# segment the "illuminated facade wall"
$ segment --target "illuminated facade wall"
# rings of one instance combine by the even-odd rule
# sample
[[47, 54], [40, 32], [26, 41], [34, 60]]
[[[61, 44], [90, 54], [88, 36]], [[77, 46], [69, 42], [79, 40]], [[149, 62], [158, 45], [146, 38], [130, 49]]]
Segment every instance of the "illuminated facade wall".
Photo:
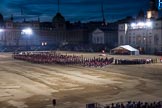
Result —
[[[127, 44], [137, 48], [143, 49], [146, 53], [153, 53], [157, 51], [162, 51], [162, 21], [154, 21], [153, 23], [152, 21], [152, 26], [150, 27], [142, 26], [144, 27], [138, 26], [140, 27], [134, 27], [130, 26], [133, 24], [121, 24], [119, 25], [118, 38], [119, 42], [118, 40], [118, 45], [123, 45]], [[128, 29], [126, 29], [126, 25], [128, 25]]]
[[31, 27], [35, 32], [35, 30], [39, 30], [39, 23], [37, 22], [32, 22], [28, 23], [30, 22], [21, 23], [17, 22], [17, 23], [10, 21], [6, 21], [8, 22], [5, 22], [3, 26], [2, 25], [0, 29], [4, 31], [1, 31], [0, 34], [0, 45], [3, 46], [26, 46], [32, 44], [36, 45], [34, 44], [36, 44], [35, 39], [36, 41], [35, 37], [33, 37], [34, 34], [29, 36], [25, 35], [22, 34], [22, 30], [26, 28], [27, 27]]
[[95, 44], [105, 44], [105, 38], [104, 40], [105, 35], [103, 31], [99, 29], [96, 29], [92, 34], [92, 43]]
[[[79, 28], [81, 29], [56, 29], [58, 30], [51, 28], [53, 29], [49, 29], [43, 28], [45, 29], [40, 29], [39, 22], [21, 22], [23, 23], [9, 21], [8, 22], [4, 22], [6, 23], [0, 29], [4, 31], [0, 31], [0, 46], [36, 46], [42, 45], [42, 42], [46, 43], [49, 45], [59, 45], [63, 43], [81, 43], [86, 39], [83, 37], [88, 37], [88, 33], [86, 30]], [[28, 27], [32, 28], [33, 32], [33, 34], [31, 35], [23, 35], [21, 32], [23, 31], [21, 30], [25, 28]]]

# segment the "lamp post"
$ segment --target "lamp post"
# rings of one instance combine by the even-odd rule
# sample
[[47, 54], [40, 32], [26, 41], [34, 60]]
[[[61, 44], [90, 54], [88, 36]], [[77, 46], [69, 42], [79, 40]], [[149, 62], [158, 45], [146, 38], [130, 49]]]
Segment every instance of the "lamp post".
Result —
[[0, 35], [3, 35], [4, 29], [1, 29], [0, 27]]
[[144, 37], [144, 41], [146, 42], [144, 42], [145, 46], [145, 55], [147, 52], [147, 37], [148, 36]]

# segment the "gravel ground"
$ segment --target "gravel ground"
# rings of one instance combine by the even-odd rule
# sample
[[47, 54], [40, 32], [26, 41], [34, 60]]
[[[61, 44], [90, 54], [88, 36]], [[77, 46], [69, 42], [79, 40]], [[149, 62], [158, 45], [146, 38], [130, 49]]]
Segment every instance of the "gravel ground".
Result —
[[[34, 64], [22, 61], [17, 60], [13, 60], [10, 53], [0, 53], [0, 104], [1, 108], [52, 108], [52, 99], [57, 99], [57, 108], [85, 108], [86, 103], [97, 102], [103, 104], [108, 104], [112, 102], [124, 102], [129, 100], [133, 100], [135, 101], [139, 100], [144, 101], [157, 101], [162, 100], [162, 63], [151, 64], [143, 65], [110, 65], [106, 67], [102, 68], [91, 68], [71, 65], [67, 66], [55, 65], [54, 64], [48, 65]], [[146, 56], [142, 55], [138, 56], [118, 56], [106, 55], [107, 57], [124, 58], [130, 58], [128, 59], [137, 58], [160, 58], [155, 56]], [[90, 57], [99, 56], [101, 53], [87, 53], [59, 52], [70, 54], [82, 55], [85, 57]]]

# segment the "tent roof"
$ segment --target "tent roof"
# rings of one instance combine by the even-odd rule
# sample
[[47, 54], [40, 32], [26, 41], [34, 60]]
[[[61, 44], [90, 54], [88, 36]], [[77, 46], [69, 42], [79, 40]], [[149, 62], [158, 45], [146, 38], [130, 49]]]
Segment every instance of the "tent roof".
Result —
[[121, 49], [121, 48], [131, 51], [140, 51], [136, 49], [129, 45], [122, 45], [120, 46], [119, 46], [111, 50]]

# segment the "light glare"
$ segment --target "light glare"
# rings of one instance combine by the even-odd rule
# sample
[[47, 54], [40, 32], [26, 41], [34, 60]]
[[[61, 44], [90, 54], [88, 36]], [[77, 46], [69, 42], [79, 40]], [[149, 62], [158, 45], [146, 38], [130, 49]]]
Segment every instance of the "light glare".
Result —
[[131, 26], [133, 28], [143, 28], [152, 27], [152, 22], [148, 21], [149, 22], [144, 22], [132, 23]]
[[136, 25], [137, 24], [133, 23], [132, 22], [131, 27], [135, 27]]
[[152, 25], [152, 22], [146, 22], [146, 26], [149, 27], [153, 26]]
[[136, 25], [138, 26], [142, 26], [142, 27], [146, 24], [144, 22], [140, 22]]
[[0, 28], [0, 32], [3, 32], [5, 30], [1, 29]]
[[33, 33], [31, 28], [27, 28], [22, 30], [22, 34], [28, 35], [32, 35], [32, 33]]

